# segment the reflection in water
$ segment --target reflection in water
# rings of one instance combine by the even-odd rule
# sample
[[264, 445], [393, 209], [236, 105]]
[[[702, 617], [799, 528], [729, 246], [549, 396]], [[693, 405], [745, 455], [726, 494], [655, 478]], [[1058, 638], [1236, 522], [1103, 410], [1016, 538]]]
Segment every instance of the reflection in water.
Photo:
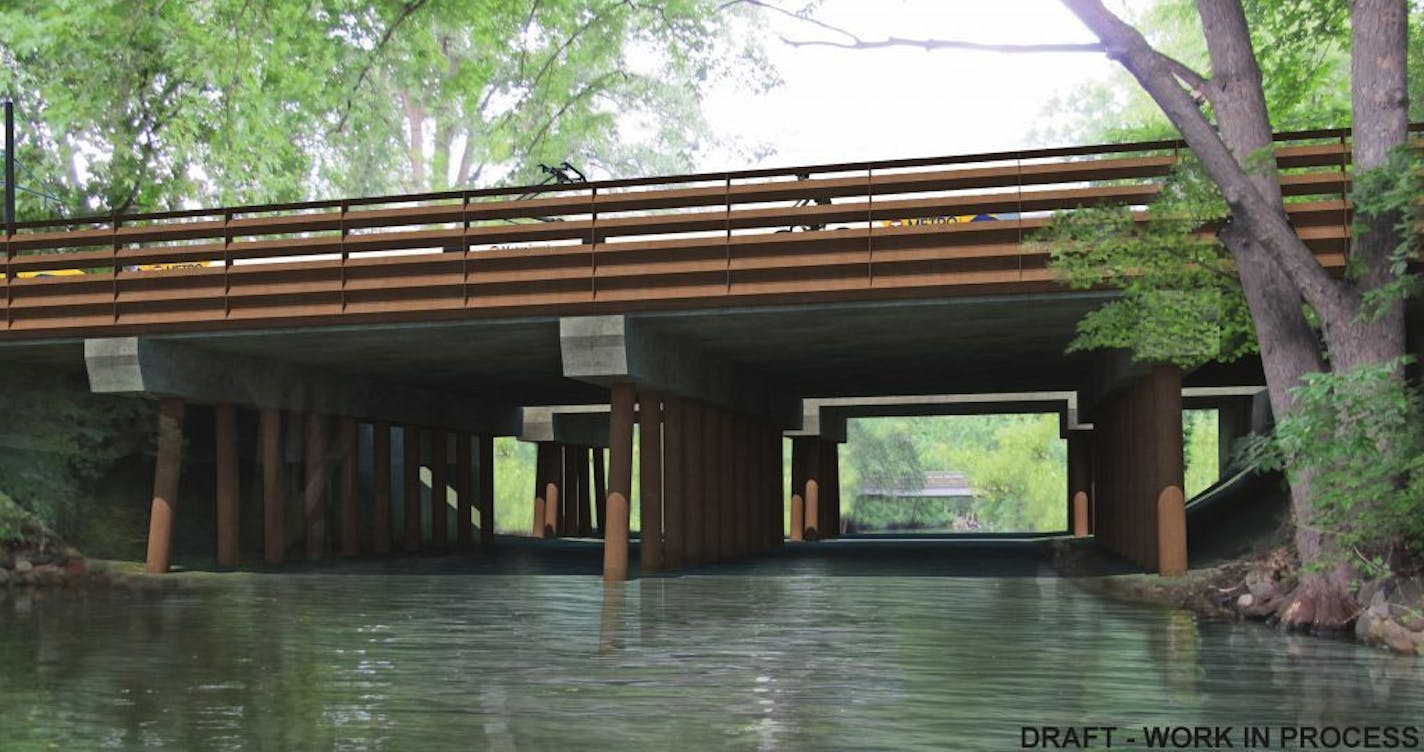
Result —
[[479, 576], [233, 575], [182, 593], [74, 592], [0, 595], [0, 747], [8, 749], [482, 749], [505, 750], [626, 749], [1017, 749], [1020, 725], [1192, 723], [1213, 725], [1417, 723], [1424, 703], [1424, 661], [1395, 657], [1345, 643], [1281, 636], [1247, 624], [1199, 623], [1189, 614], [1103, 603], [1052, 577], [832, 577], [809, 563], [782, 577], [748, 572], [646, 579], [606, 588], [597, 576]]

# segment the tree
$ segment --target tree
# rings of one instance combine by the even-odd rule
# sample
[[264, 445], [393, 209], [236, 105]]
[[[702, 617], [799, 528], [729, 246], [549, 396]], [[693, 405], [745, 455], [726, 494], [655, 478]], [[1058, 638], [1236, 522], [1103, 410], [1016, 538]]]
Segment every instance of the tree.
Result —
[[[1252, 318], [1273, 409], [1280, 419], [1293, 412], [1293, 392], [1307, 375], [1327, 370], [1341, 374], [1383, 365], [1395, 379], [1403, 379], [1404, 331], [1401, 249], [1408, 250], [1402, 230], [1408, 205], [1357, 218], [1347, 275], [1337, 279], [1321, 266], [1288, 224], [1272, 148], [1272, 128], [1262, 74], [1241, 0], [1197, 0], [1197, 7], [1210, 66], [1210, 76], [1155, 48], [1140, 31], [1107, 9], [1100, 0], [1062, 0], [1099, 39], [1098, 49], [1123, 65], [1181, 135], [1227, 205], [1230, 220], [1218, 234], [1234, 262]], [[1357, 183], [1369, 183], [1371, 173], [1389, 170], [1406, 143], [1409, 102], [1407, 81], [1408, 7], [1406, 0], [1354, 0], [1350, 7], [1351, 104], [1353, 123], [1353, 160]], [[1340, 563], [1323, 572], [1312, 565], [1339, 560], [1331, 534], [1317, 525], [1309, 476], [1296, 475], [1291, 485], [1296, 550], [1307, 569], [1280, 615], [1286, 626], [1337, 630], [1351, 622], [1354, 609], [1349, 568]], [[944, 40], [898, 40], [902, 44], [932, 48], [964, 45]], [[850, 47], [885, 46], [836, 29], [851, 40], [833, 44]], [[1007, 51], [1052, 47], [1048, 45], [1008, 46]]]
[[180, 3], [145, 0], [13, 2], [0, 12], [0, 86], [18, 100], [22, 184], [21, 218], [48, 217], [57, 206], [70, 215], [164, 209], [187, 205], [277, 202], [344, 195], [430, 190], [537, 178], [537, 163], [568, 161], [605, 173], [662, 171], [681, 166], [706, 134], [699, 112], [702, 84], [715, 77], [738, 76], [750, 86], [769, 86], [775, 79], [746, 30], [745, 10], [705, 0], [647, 3], [634, 0], [446, 0], [314, 0], [308, 3], [232, 0]]

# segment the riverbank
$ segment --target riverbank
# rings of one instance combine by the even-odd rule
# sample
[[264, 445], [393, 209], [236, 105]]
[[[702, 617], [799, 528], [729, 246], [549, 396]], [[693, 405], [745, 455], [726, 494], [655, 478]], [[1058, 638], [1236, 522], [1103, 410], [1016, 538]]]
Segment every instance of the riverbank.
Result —
[[[1293, 590], [1296, 573], [1293, 558], [1285, 548], [1274, 548], [1191, 569], [1185, 576], [1165, 579], [1154, 574], [1116, 572], [1107, 555], [1090, 547], [1059, 541], [1054, 544], [1053, 561], [1056, 569], [1084, 591], [1115, 601], [1187, 610], [1209, 619], [1231, 619], [1263, 623], [1280, 628], [1278, 609], [1286, 594]], [[1320, 636], [1351, 639], [1401, 654], [1424, 656], [1424, 582], [1418, 579], [1385, 578], [1365, 583], [1357, 597], [1362, 605], [1351, 629], [1344, 634]]]

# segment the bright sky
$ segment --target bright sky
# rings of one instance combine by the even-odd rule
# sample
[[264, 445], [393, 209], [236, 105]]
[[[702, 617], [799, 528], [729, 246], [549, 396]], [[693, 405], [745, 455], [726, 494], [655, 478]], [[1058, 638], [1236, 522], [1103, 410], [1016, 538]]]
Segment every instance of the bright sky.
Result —
[[[774, 146], [777, 152], [762, 163], [774, 166], [979, 152], [1029, 147], [1029, 134], [1040, 121], [1050, 98], [1083, 82], [1107, 77], [1115, 65], [1098, 53], [997, 53], [951, 50], [888, 49], [850, 50], [825, 47], [790, 47], [777, 38], [844, 40], [811, 24], [767, 12], [767, 50], [786, 83], [763, 96], [727, 89], [715, 91], [704, 108], [715, 130]], [[896, 37], [957, 39], [988, 43], [1051, 43], [1096, 41], [1090, 33], [1058, 0], [827, 0], [815, 13], [817, 19], [853, 31], [866, 40]], [[698, 170], [749, 168], [744, 157], [722, 154], [709, 155]], [[776, 0], [789, 9], [799, 7], [802, 0]]]

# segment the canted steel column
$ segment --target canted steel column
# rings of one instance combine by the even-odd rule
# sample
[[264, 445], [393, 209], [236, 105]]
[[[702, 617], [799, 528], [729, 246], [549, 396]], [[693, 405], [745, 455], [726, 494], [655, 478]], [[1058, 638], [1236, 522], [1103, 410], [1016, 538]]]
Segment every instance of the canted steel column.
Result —
[[1171, 366], [1156, 366], [1148, 379], [1152, 409], [1153, 459], [1156, 497], [1155, 514], [1157, 541], [1156, 549], [1158, 570], [1161, 575], [1173, 577], [1185, 574], [1188, 564], [1185, 512], [1181, 385], [1181, 371]]
[[164, 397], [160, 401], [157, 431], [158, 439], [157, 456], [145, 568], [146, 573], [167, 573], [170, 567], [173, 522], [181, 473], [181, 459], [183, 436], [184, 402], [178, 398]]
[[1091, 504], [1092, 480], [1091, 446], [1092, 442], [1091, 432], [1084, 430], [1070, 430], [1067, 437], [1068, 515], [1068, 528], [1075, 537], [1085, 537], [1089, 534], [1088, 525], [1088, 510]]
[[821, 470], [823, 454], [821, 440], [817, 437], [806, 438], [807, 446], [805, 456], [804, 516], [805, 524], [803, 539], [809, 541], [817, 541], [820, 537], [821, 510], [820, 505]]
[[792, 437], [791, 475], [790, 525], [789, 534], [792, 541], [804, 541], [804, 535], [806, 518], [805, 511], [806, 454], [810, 440], [804, 437]]
[[628, 577], [629, 537], [630, 516], [629, 501], [632, 478], [632, 441], [634, 414], [635, 389], [632, 383], [613, 384], [610, 391], [610, 419], [609, 438], [610, 448], [609, 486], [606, 507], [606, 520], [604, 554], [604, 579], [610, 582], [625, 581]]
[[392, 509], [391, 478], [391, 428], [388, 422], [376, 422], [372, 428], [372, 445], [373, 459], [372, 468], [373, 488], [372, 551], [379, 555], [390, 554], [392, 540], [391, 529]]
[[447, 551], [449, 540], [448, 517], [448, 496], [449, 480], [448, 465], [449, 457], [448, 434], [444, 429], [430, 429], [429, 434], [431, 481], [431, 501], [432, 549], [439, 554]]
[[316, 560], [324, 557], [326, 546], [326, 487], [327, 483], [325, 457], [327, 444], [325, 416], [315, 412], [309, 412], [306, 416], [305, 448], [304, 457], [306, 472], [304, 496], [306, 542], [306, 559]]
[[664, 567], [671, 572], [681, 569], [685, 562], [685, 511], [683, 472], [684, 463], [685, 425], [683, 418], [683, 403], [680, 397], [665, 395], [663, 399], [663, 451]]
[[685, 565], [696, 565], [705, 562], [704, 509], [705, 484], [703, 479], [704, 465], [704, 453], [702, 435], [703, 409], [701, 404], [691, 400], [683, 401], [684, 442], [683, 447], [683, 486], [685, 531], [683, 537]]
[[494, 436], [482, 435], [479, 439], [479, 455], [478, 464], [480, 495], [480, 538], [482, 548], [488, 549], [493, 547], [495, 539], [494, 486]]
[[285, 507], [286, 497], [283, 473], [282, 430], [281, 413], [280, 409], [263, 407], [259, 412], [262, 473], [263, 483], [263, 533], [264, 561], [268, 564], [277, 564], [283, 561], [286, 544], [285, 537]]
[[472, 520], [473, 497], [472, 492], [471, 441], [470, 434], [461, 431], [456, 434], [455, 445], [456, 458], [455, 467], [456, 476], [455, 483], [457, 498], [456, 525], [456, 537], [457, 545], [460, 550], [468, 550], [473, 545]]
[[407, 424], [403, 429], [403, 495], [402, 504], [404, 515], [404, 534], [403, 547], [406, 552], [418, 552], [421, 547], [422, 528], [420, 467], [421, 463], [421, 429]]
[[656, 391], [643, 390], [638, 393], [639, 448], [640, 460], [640, 569], [646, 573], [662, 571], [663, 566], [662, 513], [662, 495], [663, 479], [662, 466], [661, 395]]
[[341, 554], [346, 557], [354, 557], [359, 555], [357, 494], [358, 478], [358, 453], [357, 424], [355, 418], [342, 416], [339, 421], [340, 479], [339, 513], [341, 532]]
[[578, 447], [576, 451], [576, 470], [578, 525], [577, 533], [578, 537], [591, 537], [593, 530], [593, 520], [591, 515], [590, 456], [590, 447]]
[[230, 568], [238, 566], [240, 541], [239, 489], [239, 461], [237, 415], [237, 407], [230, 403], [220, 403], [214, 406], [215, 430], [216, 499], [216, 522], [217, 534], [216, 557], [218, 567]]

